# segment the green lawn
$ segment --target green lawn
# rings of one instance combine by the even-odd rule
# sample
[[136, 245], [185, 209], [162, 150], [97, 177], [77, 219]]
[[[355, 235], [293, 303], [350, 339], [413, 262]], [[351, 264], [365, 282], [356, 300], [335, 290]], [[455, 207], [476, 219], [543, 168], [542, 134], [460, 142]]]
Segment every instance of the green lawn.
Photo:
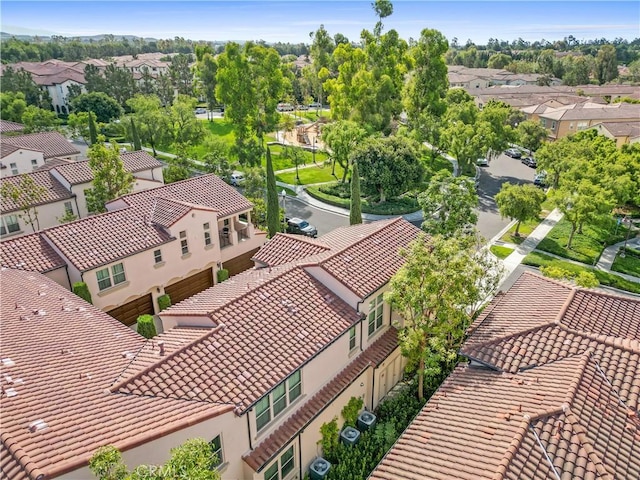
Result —
[[[295, 163], [284, 154], [287, 147], [277, 144], [275, 145], [270, 145], [269, 148], [271, 152], [272, 161], [275, 172], [276, 171], [295, 167]], [[303, 151], [304, 159], [304, 163], [299, 164], [299, 166], [308, 165], [313, 165], [313, 153], [307, 150]], [[327, 161], [328, 155], [324, 152], [317, 151], [315, 156], [316, 164], [319, 165], [323, 164], [326, 159]], [[266, 167], [266, 159], [263, 157], [262, 165]]]
[[495, 245], [490, 246], [490, 250], [494, 255], [500, 259], [503, 259], [509, 256], [514, 250], [514, 249], [507, 247]]
[[[390, 200], [383, 203], [371, 203], [365, 198], [361, 198], [361, 204], [362, 212], [366, 213], [382, 215], [400, 215], [414, 212], [420, 209], [416, 199], [412, 197], [409, 196]], [[313, 197], [326, 203], [347, 209], [350, 209], [350, 199], [337, 196], [323, 191], [332, 186], [325, 185], [323, 186], [314, 186], [306, 188], [307, 193]], [[339, 182], [334, 182], [335, 186]]]
[[632, 282], [614, 274], [596, 269], [586, 266], [581, 266], [570, 262], [557, 259], [536, 251], [534, 251], [525, 257], [522, 262], [523, 264], [536, 267], [545, 266], [551, 266], [565, 270], [575, 274], [585, 271], [594, 273], [600, 284], [631, 292], [640, 294], [640, 283]]
[[[337, 179], [332, 174], [332, 165], [329, 163], [320, 163], [318, 160], [318, 155], [316, 155], [317, 165], [306, 168], [300, 168], [298, 171], [301, 185], [305, 185], [335, 181]], [[298, 183], [296, 179], [296, 172], [287, 172], [287, 173], [276, 174], [276, 179], [282, 182], [294, 185]], [[336, 164], [335, 171], [335, 175], [339, 178], [341, 178], [343, 171], [339, 164]]]
[[521, 223], [519, 230], [519, 235], [517, 238], [514, 234], [516, 229], [516, 225], [514, 225], [499, 239], [507, 243], [511, 243], [519, 245], [525, 240], [544, 218], [545, 217], [540, 216], [537, 220], [529, 220]]
[[619, 229], [617, 235], [614, 235], [615, 227], [615, 221], [612, 219], [602, 226], [592, 225], [584, 225], [582, 234], [576, 233], [573, 239], [571, 249], [566, 248], [571, 228], [570, 222], [563, 218], [556, 225], [549, 233], [546, 238], [541, 241], [536, 249], [544, 251], [566, 258], [588, 264], [594, 264], [599, 257], [603, 249], [607, 246], [624, 240], [626, 233], [624, 229]]
[[612, 266], [612, 270], [634, 276], [640, 277], [640, 251], [628, 248], [627, 248], [625, 253], [625, 257], [621, 257], [620, 254], [617, 255]]

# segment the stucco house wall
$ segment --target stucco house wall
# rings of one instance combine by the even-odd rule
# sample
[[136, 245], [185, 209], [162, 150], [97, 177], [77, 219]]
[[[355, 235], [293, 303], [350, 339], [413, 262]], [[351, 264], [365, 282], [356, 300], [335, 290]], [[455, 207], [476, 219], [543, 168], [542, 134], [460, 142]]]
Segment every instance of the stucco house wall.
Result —
[[0, 168], [0, 178], [2, 178], [19, 174], [28, 173], [41, 166], [44, 165], [44, 161], [43, 152], [21, 148], [3, 157], [0, 161], [2, 168]]

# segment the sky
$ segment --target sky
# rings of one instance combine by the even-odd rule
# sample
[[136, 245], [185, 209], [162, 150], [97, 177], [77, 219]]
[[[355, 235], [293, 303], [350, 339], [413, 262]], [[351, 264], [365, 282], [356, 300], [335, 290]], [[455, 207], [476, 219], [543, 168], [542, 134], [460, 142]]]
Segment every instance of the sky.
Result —
[[[73, 36], [107, 34], [163, 38], [182, 37], [193, 40], [263, 40], [269, 42], [310, 43], [309, 34], [323, 24], [331, 36], [340, 32], [351, 40], [358, 40], [362, 29], [372, 30], [377, 20], [369, 0], [296, 0], [274, 1], [264, 0], [136, 1], [114, 0], [64, 1], [16, 1], [2, 0], [0, 4], [0, 28], [5, 33]], [[637, 0], [621, 1], [591, 1], [587, 0], [557, 1], [544, 0], [530, 1], [470, 1], [392, 0], [394, 13], [383, 21], [385, 31], [395, 28], [403, 39], [419, 38], [422, 28], [438, 29], [451, 41], [455, 36], [462, 45], [470, 38], [475, 44], [486, 44], [489, 37], [511, 41], [520, 37], [527, 41], [546, 40], [559, 40], [571, 35], [580, 40], [623, 38], [629, 40], [640, 37], [640, 4]]]

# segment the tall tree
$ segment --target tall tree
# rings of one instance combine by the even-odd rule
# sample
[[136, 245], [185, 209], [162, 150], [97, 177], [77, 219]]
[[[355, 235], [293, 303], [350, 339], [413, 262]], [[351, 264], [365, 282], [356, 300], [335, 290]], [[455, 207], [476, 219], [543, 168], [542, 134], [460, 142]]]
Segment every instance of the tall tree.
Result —
[[3, 92], [0, 93], [0, 115], [3, 120], [11, 121], [20, 123], [22, 120], [22, 116], [27, 107], [24, 93], [20, 92]]
[[133, 175], [125, 169], [123, 162], [119, 155], [117, 144], [113, 143], [108, 146], [104, 144], [104, 139], [100, 136], [97, 142], [90, 147], [88, 152], [89, 160], [89, 165], [93, 174], [92, 188], [87, 193], [87, 206], [90, 212], [104, 212], [106, 203], [111, 200], [130, 192], [133, 185]]
[[333, 167], [332, 173], [335, 172], [335, 163], [339, 164], [343, 169], [342, 183], [345, 182], [349, 169], [349, 160], [350, 156], [356, 147], [366, 138], [367, 134], [366, 130], [359, 126], [356, 122], [343, 120], [339, 120], [325, 125], [322, 130], [322, 137], [325, 144], [330, 150]]
[[87, 118], [88, 122], [89, 137], [90, 139], [91, 145], [94, 145], [97, 141], [98, 138], [95, 118], [95, 114], [92, 112], [88, 112]]
[[537, 151], [547, 137], [548, 132], [539, 122], [532, 120], [526, 120], [518, 124], [517, 128], [518, 144], [532, 152]]
[[213, 53], [206, 53], [198, 60], [197, 67], [197, 72], [200, 82], [200, 89], [207, 102], [209, 114], [210, 115], [217, 102], [216, 97], [216, 75], [218, 66]]
[[2, 77], [2, 92], [6, 93], [10, 92], [23, 94], [27, 105], [33, 105], [45, 109], [51, 109], [51, 99], [47, 91], [42, 89], [36, 84], [31, 75], [23, 69], [15, 70], [12, 66], [8, 66], [3, 70]]
[[179, 54], [171, 57], [168, 71], [174, 86], [179, 94], [191, 96], [193, 95], [193, 80], [194, 76], [192, 70], [191, 72], [190, 64], [192, 57], [191, 55]]
[[195, 116], [194, 111], [196, 103], [196, 99], [185, 95], [180, 94], [175, 100], [169, 111], [169, 117], [172, 127], [171, 131], [173, 144], [186, 148], [190, 146], [194, 146], [200, 142], [204, 136], [204, 129], [201, 122]]
[[382, 19], [390, 16], [393, 12], [393, 6], [390, 0], [375, 0], [372, 4], [373, 9], [378, 17], [378, 21], [374, 29], [375, 36], [380, 36], [383, 26]]
[[530, 184], [520, 185], [516, 185], [508, 182], [503, 184], [500, 191], [496, 194], [495, 199], [502, 217], [506, 217], [517, 221], [514, 236], [519, 237], [519, 228], [522, 222], [531, 219], [536, 219], [540, 216], [542, 202], [546, 199], [543, 191]]
[[617, 59], [615, 46], [611, 45], [603, 45], [598, 51], [595, 64], [596, 70], [596, 77], [600, 85], [604, 84], [613, 80], [618, 77]]
[[122, 113], [122, 109], [116, 100], [103, 92], [82, 93], [72, 101], [72, 107], [75, 112], [93, 112], [96, 116], [96, 121], [103, 123], [107, 123], [120, 117]]
[[427, 189], [418, 196], [418, 201], [423, 211], [424, 222], [421, 227], [424, 231], [433, 235], [437, 234], [449, 237], [459, 236], [471, 226], [475, 226], [477, 222], [477, 215], [474, 210], [478, 204], [478, 196], [475, 189], [473, 180], [467, 177], [453, 177], [448, 171], [440, 171], [431, 178]]
[[390, 280], [390, 291], [384, 297], [402, 318], [403, 324], [399, 333], [399, 342], [402, 353], [418, 371], [418, 395], [422, 400], [425, 374], [439, 375], [443, 366], [448, 367], [455, 365], [458, 348], [464, 337], [465, 331], [483, 303], [496, 291], [500, 280], [500, 269], [482, 250], [481, 243], [473, 236], [445, 238], [441, 236], [429, 237], [422, 234], [402, 253], [406, 262]]
[[33, 232], [40, 230], [37, 206], [44, 200], [48, 190], [42, 186], [36, 184], [32, 177], [28, 175], [21, 175], [17, 183], [13, 183], [8, 181], [4, 181], [0, 189], [0, 194], [6, 209], [9, 201], [16, 206], [20, 211], [18, 217], [24, 220], [32, 228]]
[[91, 112], [70, 113], [67, 121], [69, 130], [72, 138], [81, 138], [88, 146], [90, 139], [89, 115], [96, 116]]
[[169, 141], [170, 133], [170, 124], [168, 115], [166, 109], [162, 108], [160, 99], [154, 95], [139, 95], [128, 101], [128, 104], [134, 112], [133, 116], [137, 125], [141, 143], [148, 145], [152, 148], [154, 156], [157, 156], [157, 147]]
[[281, 231], [280, 218], [280, 212], [277, 188], [270, 150], [267, 146], [266, 155], [266, 165], [267, 175], [266, 179], [267, 187], [267, 219], [268, 233], [270, 238], [274, 237], [277, 232]]
[[25, 125], [24, 133], [31, 133], [57, 130], [61, 122], [53, 111], [40, 108], [33, 105], [28, 105], [22, 115], [21, 123]]
[[133, 148], [136, 151], [142, 150], [142, 147], [140, 137], [138, 133], [136, 125], [133, 117], [130, 117], [131, 131], [132, 136]]
[[350, 214], [350, 225], [362, 224], [361, 194], [360, 187], [360, 179], [357, 162], [353, 162], [351, 181]]

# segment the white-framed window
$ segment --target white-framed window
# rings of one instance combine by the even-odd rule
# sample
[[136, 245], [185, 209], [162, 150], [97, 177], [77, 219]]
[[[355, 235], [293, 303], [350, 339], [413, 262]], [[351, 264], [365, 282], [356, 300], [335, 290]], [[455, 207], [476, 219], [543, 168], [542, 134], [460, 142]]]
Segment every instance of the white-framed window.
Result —
[[297, 370], [285, 380], [276, 386], [269, 395], [266, 395], [256, 403], [256, 417], [257, 431], [259, 431], [286, 409], [286, 407], [292, 403], [301, 396], [302, 391], [301, 378], [301, 371]]
[[96, 272], [97, 282], [98, 280], [98, 286], [101, 291], [126, 281], [126, 277], [123, 264], [121, 263], [100, 270]]
[[382, 327], [383, 321], [383, 313], [384, 309], [383, 294], [380, 294], [373, 300], [369, 302], [368, 327], [368, 335], [370, 336], [374, 334], [378, 329]]
[[216, 456], [216, 460], [214, 466], [217, 467], [224, 463], [224, 454], [222, 446], [221, 435], [218, 435], [212, 439], [209, 443], [212, 451]]
[[577, 129], [578, 131], [587, 129], [588, 127], [589, 122], [587, 121], [582, 121], [577, 123]]
[[294, 470], [295, 464], [294, 448], [293, 445], [286, 449], [283, 453], [274, 463], [265, 470], [264, 479], [267, 480], [283, 480]]
[[73, 213], [73, 209], [72, 202], [70, 201], [65, 201], [64, 204], [65, 213], [69, 215], [72, 215]]
[[0, 234], [3, 235], [10, 233], [16, 232], [20, 230], [19, 220], [17, 215], [8, 215], [3, 217], [0, 226]]
[[38, 163], [37, 164], [37, 159], [31, 159], [31, 163], [32, 167], [37, 167]]
[[356, 346], [356, 328], [357, 327], [353, 326], [349, 329], [349, 351], [352, 351]]
[[16, 163], [10, 163], [10, 167], [12, 174], [13, 175], [17, 175], [19, 172]]
[[186, 234], [186, 231], [182, 231], [179, 233], [181, 248], [182, 255], [189, 253], [188, 242]]
[[157, 264], [162, 262], [162, 253], [160, 249], [156, 249], [158, 250], [154, 250], [154, 263]]
[[551, 130], [555, 130], [556, 128], [556, 121], [552, 121], [551, 126]]
[[212, 244], [210, 228], [210, 226], [209, 222], [203, 224], [205, 246], [208, 246]]

